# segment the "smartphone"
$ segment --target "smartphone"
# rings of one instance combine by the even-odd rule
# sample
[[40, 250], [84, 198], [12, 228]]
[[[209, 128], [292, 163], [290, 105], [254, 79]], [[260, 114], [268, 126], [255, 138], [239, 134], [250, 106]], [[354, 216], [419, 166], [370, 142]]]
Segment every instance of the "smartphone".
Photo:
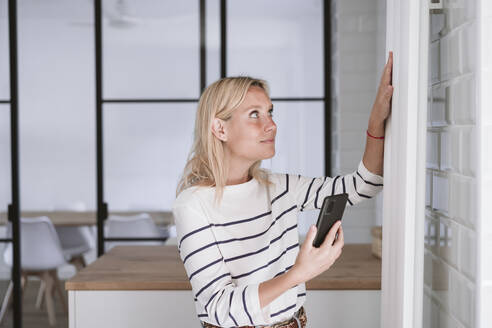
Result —
[[344, 194], [339, 194], [325, 197], [320, 211], [316, 225], [317, 229], [317, 232], [313, 242], [313, 247], [320, 247], [329, 231], [332, 227], [336, 221], [341, 220], [345, 209], [348, 198], [348, 193], [342, 193]]

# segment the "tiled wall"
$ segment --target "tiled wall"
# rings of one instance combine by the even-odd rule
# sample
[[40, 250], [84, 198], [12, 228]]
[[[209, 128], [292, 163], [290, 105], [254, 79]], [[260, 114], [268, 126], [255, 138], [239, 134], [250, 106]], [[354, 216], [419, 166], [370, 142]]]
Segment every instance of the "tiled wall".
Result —
[[[332, 82], [333, 124], [333, 175], [347, 174], [355, 170], [364, 153], [367, 124], [376, 93], [379, 77], [384, 61], [384, 42], [382, 53], [378, 52], [378, 47], [381, 43], [380, 36], [385, 34], [381, 30], [380, 8], [378, 0], [332, 0], [332, 56], [333, 78]], [[344, 215], [344, 234], [346, 243], [371, 243], [370, 228], [377, 223], [375, 206], [376, 198], [359, 204], [355, 207], [348, 208]]]
[[429, 56], [429, 76], [427, 133], [426, 209], [424, 271], [424, 327], [476, 327], [477, 292], [478, 216], [477, 206], [479, 158], [477, 150], [478, 133], [477, 118], [478, 105], [476, 96], [478, 75], [476, 58], [479, 42], [477, 38], [478, 24], [476, 14], [477, 0], [458, 1], [444, 1], [444, 9], [440, 12], [431, 14], [431, 23]]

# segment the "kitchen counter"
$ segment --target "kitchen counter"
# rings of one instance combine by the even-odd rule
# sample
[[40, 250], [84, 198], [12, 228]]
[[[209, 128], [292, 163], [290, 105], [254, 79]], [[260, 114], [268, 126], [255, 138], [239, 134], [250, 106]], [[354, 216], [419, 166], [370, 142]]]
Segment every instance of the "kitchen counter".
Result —
[[[65, 284], [69, 297], [69, 328], [132, 327], [144, 326], [148, 328], [168, 327], [201, 327], [197, 317], [190, 284], [177, 251], [177, 246], [117, 246], [78, 273]], [[342, 254], [329, 270], [306, 283], [307, 291], [304, 306], [308, 314], [308, 327], [325, 327], [328, 321], [337, 323], [337, 327], [354, 327], [379, 328], [380, 322], [381, 259], [372, 256], [370, 244], [349, 244], [344, 246]]]
[[[65, 286], [67, 290], [192, 290], [177, 250], [177, 246], [117, 246], [86, 268], [81, 271], [72, 279], [67, 282]], [[342, 254], [330, 269], [305, 284], [307, 289], [320, 290], [379, 290], [381, 285], [381, 260], [372, 256], [370, 244], [349, 244], [344, 246]]]

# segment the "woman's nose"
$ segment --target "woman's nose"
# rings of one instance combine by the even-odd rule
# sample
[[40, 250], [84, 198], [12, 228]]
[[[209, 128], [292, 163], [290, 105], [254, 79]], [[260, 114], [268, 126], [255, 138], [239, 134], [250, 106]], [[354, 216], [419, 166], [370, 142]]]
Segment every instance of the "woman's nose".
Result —
[[272, 118], [268, 116], [267, 121], [264, 128], [265, 128], [265, 132], [266, 131], [276, 130], [276, 125]]

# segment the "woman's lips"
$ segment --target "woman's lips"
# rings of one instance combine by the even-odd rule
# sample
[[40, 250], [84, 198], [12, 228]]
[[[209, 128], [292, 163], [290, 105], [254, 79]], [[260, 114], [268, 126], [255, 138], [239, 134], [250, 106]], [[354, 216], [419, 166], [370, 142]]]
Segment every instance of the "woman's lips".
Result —
[[275, 139], [271, 139], [262, 141], [260, 142], [264, 143], [274, 143]]

